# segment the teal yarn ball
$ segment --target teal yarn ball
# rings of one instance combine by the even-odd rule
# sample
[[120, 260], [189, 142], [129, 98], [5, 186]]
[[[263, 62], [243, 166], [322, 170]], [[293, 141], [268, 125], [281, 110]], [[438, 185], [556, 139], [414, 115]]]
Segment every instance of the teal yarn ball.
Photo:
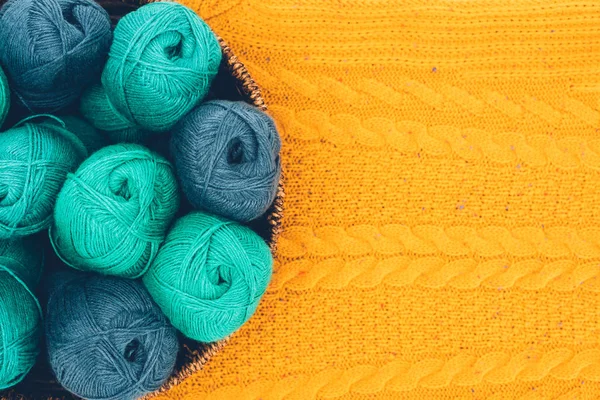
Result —
[[21, 238], [8, 240], [0, 240], [0, 264], [13, 273], [29, 288], [35, 288], [38, 284], [40, 280], [43, 268], [44, 256], [43, 245], [38, 234]]
[[39, 350], [40, 339], [42, 331], [41, 308], [32, 291], [41, 274], [43, 257], [39, 245], [35, 239], [30, 237], [22, 240], [0, 241], [0, 390], [16, 385], [25, 377], [35, 363]]
[[74, 171], [87, 154], [86, 148], [76, 135], [69, 131], [60, 119], [50, 116], [35, 116], [21, 122], [11, 129], [0, 134], [0, 239], [29, 235], [47, 228], [50, 224], [56, 198], [69, 172]]
[[191, 112], [172, 130], [171, 148], [178, 176], [186, 197], [195, 208], [202, 209], [242, 222], [247, 222], [257, 218], [265, 213], [276, 197], [281, 171], [279, 154], [281, 145], [280, 139], [273, 120], [266, 114], [254, 107], [243, 102], [234, 102], [222, 100], [215, 100], [204, 103]]
[[62, 116], [59, 118], [64, 124], [68, 131], [76, 135], [79, 140], [83, 143], [88, 153], [90, 154], [106, 146], [108, 142], [106, 137], [94, 127], [84, 120], [78, 117], [70, 115], [66, 116]]
[[113, 143], [125, 142], [136, 143], [141, 142], [149, 133], [144, 131], [134, 123], [130, 121], [117, 111], [110, 101], [103, 87], [99, 84], [95, 84], [88, 89], [82, 96], [80, 103], [80, 111], [84, 118], [91, 122], [99, 130]]
[[179, 347], [177, 333], [151, 298], [141, 282], [117, 278], [83, 274], [61, 276], [55, 279], [47, 305], [45, 329], [49, 362], [58, 382], [67, 390], [84, 399], [105, 400], [132, 400], [159, 389], [170, 375], [174, 367]]
[[171, 164], [159, 155], [142, 146], [134, 144], [118, 144], [103, 148], [84, 161], [75, 173], [69, 175], [57, 198], [54, 213], [54, 222], [50, 230], [50, 239], [57, 253], [66, 264], [76, 269], [129, 278], [137, 278], [143, 275], [156, 255], [165, 237], [167, 230], [179, 207], [179, 198], [176, 180]]
[[168, 130], [203, 99], [208, 92], [211, 83], [218, 71], [222, 55], [218, 40], [206, 23], [190, 9], [178, 3], [158, 2], [141, 7], [137, 11], [127, 14], [116, 26], [108, 60], [102, 75], [102, 83], [109, 98], [119, 112], [128, 119], [144, 129], [161, 132]]
[[8, 83], [6, 76], [0, 67], [0, 126], [1, 128], [9, 111], [10, 105], [10, 93]]
[[167, 2], [159, 2], [146, 5], [122, 18], [115, 29], [108, 60], [102, 75], [102, 85], [105, 95], [97, 88], [84, 96], [81, 109], [84, 115], [94, 126], [108, 132], [117, 141], [140, 140], [131, 130], [135, 127], [141, 128], [139, 132], [166, 132], [187, 113], [204, 99], [217, 72], [221, 61], [221, 51], [217, 38], [200, 17], [183, 5]]
[[110, 47], [112, 36], [110, 19], [106, 11], [92, 0], [9, 0], [0, 10], [0, 63], [4, 68], [16, 98], [29, 110], [35, 112], [54, 112], [62, 109], [76, 101], [85, 87], [99, 78]]
[[200, 212], [194, 212], [176, 221], [159, 252], [143, 280], [150, 293], [174, 326], [189, 338], [203, 342], [211, 342], [225, 338], [239, 328], [253, 315], [266, 289], [271, 277], [273, 260], [269, 247], [257, 234], [250, 229], [224, 218]]

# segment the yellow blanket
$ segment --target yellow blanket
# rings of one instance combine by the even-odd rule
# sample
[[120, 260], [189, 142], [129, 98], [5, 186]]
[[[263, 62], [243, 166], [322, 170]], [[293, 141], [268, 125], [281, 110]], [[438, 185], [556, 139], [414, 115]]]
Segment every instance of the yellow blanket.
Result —
[[273, 282], [255, 316], [205, 368], [164, 396], [175, 399], [500, 399], [600, 399], [600, 4], [597, 0], [330, 0], [186, 1], [201, 14], [243, 60], [261, 87], [281, 130], [287, 190], [284, 226]]

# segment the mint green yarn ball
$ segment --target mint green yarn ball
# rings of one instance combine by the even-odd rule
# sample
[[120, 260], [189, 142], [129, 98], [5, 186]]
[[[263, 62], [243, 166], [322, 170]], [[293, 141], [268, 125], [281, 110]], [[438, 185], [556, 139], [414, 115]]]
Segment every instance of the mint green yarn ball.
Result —
[[[207, 94], [213, 79], [217, 74], [222, 55], [218, 40], [206, 23], [190, 9], [180, 4], [168, 2], [158, 2], [144, 6], [122, 18], [116, 27], [108, 60], [102, 75], [102, 85], [110, 102], [116, 111], [142, 129], [153, 132], [163, 132], [168, 130], [193, 108], [201, 102]], [[87, 116], [97, 128], [96, 120], [102, 120], [109, 111], [102, 98], [98, 96], [98, 109], [95, 116]]]
[[43, 259], [41, 249], [35, 239], [27, 238], [23, 240], [0, 241], [0, 390], [13, 386], [21, 381], [34, 365], [39, 351], [40, 338], [42, 329], [40, 304], [31, 291], [37, 282], [41, 273]]
[[58, 196], [54, 212], [54, 222], [50, 230], [50, 238], [56, 252], [66, 264], [76, 269], [129, 278], [137, 278], [143, 275], [156, 255], [179, 205], [179, 195], [173, 168], [168, 161], [144, 147], [136, 144], [118, 144], [103, 148], [84, 161], [74, 174], [70, 174]]
[[8, 83], [6, 76], [0, 67], [0, 127], [2, 126], [7, 115], [10, 107], [10, 93]]
[[273, 262], [270, 250], [264, 241], [251, 229], [224, 218], [200, 212], [194, 212], [176, 221], [159, 252], [143, 280], [150, 293], [174, 326], [189, 338], [203, 342], [211, 342], [222, 339], [239, 329], [254, 313], [271, 279]]
[[50, 224], [56, 198], [69, 172], [74, 171], [87, 154], [86, 148], [76, 135], [69, 131], [61, 120], [50, 116], [36, 116], [24, 120], [11, 129], [0, 134], [0, 239], [30, 235], [47, 228]]

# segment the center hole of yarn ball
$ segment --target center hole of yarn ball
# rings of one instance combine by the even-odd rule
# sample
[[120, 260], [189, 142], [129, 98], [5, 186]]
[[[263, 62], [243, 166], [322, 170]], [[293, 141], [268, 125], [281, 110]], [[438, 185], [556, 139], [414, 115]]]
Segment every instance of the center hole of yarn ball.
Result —
[[141, 344], [138, 339], [134, 339], [128, 343], [125, 348], [124, 355], [124, 357], [127, 361], [132, 363], [136, 361]]
[[239, 138], [235, 138], [230, 141], [228, 145], [227, 158], [227, 163], [234, 165], [240, 164], [243, 162], [244, 154], [243, 143]]
[[175, 59], [179, 58], [182, 56], [182, 52], [183, 42], [181, 39], [179, 42], [172, 46], [165, 47], [165, 51], [168, 58], [172, 60]]
[[78, 18], [75, 14], [77, 13], [75, 11], [78, 6], [76, 5], [67, 5], [67, 8], [64, 8], [60, 11], [62, 11], [63, 19], [68, 23], [79, 31], [83, 33], [84, 33], [83, 27], [82, 26]]
[[129, 186], [129, 182], [127, 178], [120, 176], [122, 177], [116, 176], [118, 177], [111, 177], [109, 184], [110, 190], [117, 196], [121, 197], [127, 201], [131, 200], [131, 191]]

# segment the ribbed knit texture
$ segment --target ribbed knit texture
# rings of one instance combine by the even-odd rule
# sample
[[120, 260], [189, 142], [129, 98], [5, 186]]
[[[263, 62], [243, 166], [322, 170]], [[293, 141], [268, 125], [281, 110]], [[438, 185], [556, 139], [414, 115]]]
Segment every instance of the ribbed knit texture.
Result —
[[591, 0], [449, 1], [436, 0], [382, 1], [261, 0], [243, 1], [188, 1], [231, 46], [261, 86], [282, 135], [282, 159], [286, 180], [284, 233], [280, 240], [273, 281], [255, 315], [205, 368], [162, 397], [187, 400], [220, 399], [595, 399], [600, 395], [600, 39], [600, 3]]

